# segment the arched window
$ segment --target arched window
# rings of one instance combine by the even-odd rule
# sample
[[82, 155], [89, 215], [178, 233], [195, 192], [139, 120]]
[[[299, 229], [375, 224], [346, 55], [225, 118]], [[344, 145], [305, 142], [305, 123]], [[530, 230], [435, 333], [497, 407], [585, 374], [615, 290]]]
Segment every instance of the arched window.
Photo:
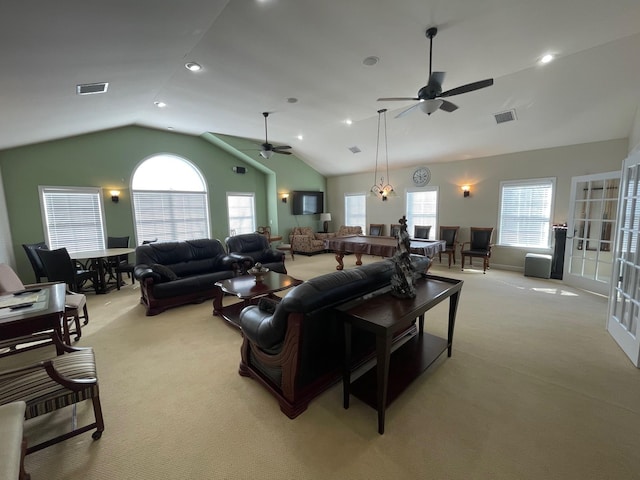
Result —
[[169, 154], [158, 154], [143, 161], [134, 172], [132, 180], [132, 196], [137, 243], [154, 240], [161, 241], [178, 241], [202, 238], [209, 238], [210, 226], [206, 183], [200, 172], [188, 161], [183, 158]]

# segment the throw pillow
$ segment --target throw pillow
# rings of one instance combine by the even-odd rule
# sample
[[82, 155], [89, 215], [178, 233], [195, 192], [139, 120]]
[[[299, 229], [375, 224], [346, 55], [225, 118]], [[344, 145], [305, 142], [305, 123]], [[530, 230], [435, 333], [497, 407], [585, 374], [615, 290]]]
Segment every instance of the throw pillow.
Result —
[[163, 281], [170, 281], [178, 279], [177, 275], [169, 268], [164, 265], [160, 264], [154, 264], [150, 266], [152, 270], [160, 275]]

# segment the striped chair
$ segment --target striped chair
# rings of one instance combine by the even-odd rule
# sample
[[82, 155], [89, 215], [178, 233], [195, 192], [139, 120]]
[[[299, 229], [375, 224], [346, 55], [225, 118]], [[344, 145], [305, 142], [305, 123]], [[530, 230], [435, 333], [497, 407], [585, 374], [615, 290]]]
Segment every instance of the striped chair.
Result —
[[95, 420], [93, 423], [67, 432], [38, 444], [27, 448], [27, 455], [95, 428], [96, 430], [92, 435], [94, 440], [99, 439], [104, 431], [104, 425], [100, 401], [97, 374], [94, 353], [91, 348], [80, 348], [67, 346], [53, 334], [54, 343], [62, 347], [65, 354], [27, 366], [0, 372], [0, 406], [18, 401], [24, 401], [26, 405], [25, 419], [29, 419], [90, 399], [92, 400]]

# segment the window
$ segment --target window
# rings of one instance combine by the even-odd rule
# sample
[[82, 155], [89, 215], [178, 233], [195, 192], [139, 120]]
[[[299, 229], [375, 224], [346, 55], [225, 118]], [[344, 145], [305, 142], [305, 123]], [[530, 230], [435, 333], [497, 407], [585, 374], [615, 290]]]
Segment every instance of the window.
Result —
[[509, 181], [501, 182], [500, 189], [499, 235], [498, 244], [506, 246], [537, 248], [550, 248], [551, 216], [555, 183], [555, 178], [547, 178], [525, 181]]
[[75, 252], [101, 249], [105, 248], [105, 234], [104, 219], [101, 188], [65, 187], [50, 187], [40, 186], [39, 190], [46, 242], [50, 249], [65, 248], [71, 253]]
[[363, 232], [366, 232], [366, 195], [362, 193], [358, 193], [356, 194], [345, 194], [345, 225], [350, 226], [360, 226]]
[[151, 157], [139, 165], [134, 173], [132, 181], [132, 196], [136, 234], [138, 244], [145, 240], [158, 239], [158, 241], [180, 241], [192, 239], [209, 238], [210, 227], [206, 184], [202, 176], [192, 164], [184, 159], [173, 155], [162, 154]]
[[237, 235], [241, 234], [252, 233], [256, 231], [255, 206], [255, 195], [252, 193], [227, 193], [227, 203], [229, 223], [229, 236]]
[[406, 195], [407, 215], [407, 231], [412, 238], [415, 225], [431, 225], [429, 236], [430, 239], [435, 239], [436, 231], [438, 204], [438, 187], [429, 187], [414, 191], [408, 191]]

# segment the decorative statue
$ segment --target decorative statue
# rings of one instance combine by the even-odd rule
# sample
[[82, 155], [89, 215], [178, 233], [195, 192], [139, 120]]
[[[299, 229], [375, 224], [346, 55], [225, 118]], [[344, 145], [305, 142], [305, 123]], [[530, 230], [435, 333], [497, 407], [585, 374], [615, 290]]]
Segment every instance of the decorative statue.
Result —
[[399, 221], [400, 225], [400, 232], [397, 238], [397, 248], [392, 260], [395, 265], [395, 272], [392, 276], [391, 281], [391, 294], [399, 298], [413, 298], [416, 296], [415, 283], [415, 271], [412, 264], [410, 254], [410, 237], [407, 231], [407, 220], [404, 215]]

